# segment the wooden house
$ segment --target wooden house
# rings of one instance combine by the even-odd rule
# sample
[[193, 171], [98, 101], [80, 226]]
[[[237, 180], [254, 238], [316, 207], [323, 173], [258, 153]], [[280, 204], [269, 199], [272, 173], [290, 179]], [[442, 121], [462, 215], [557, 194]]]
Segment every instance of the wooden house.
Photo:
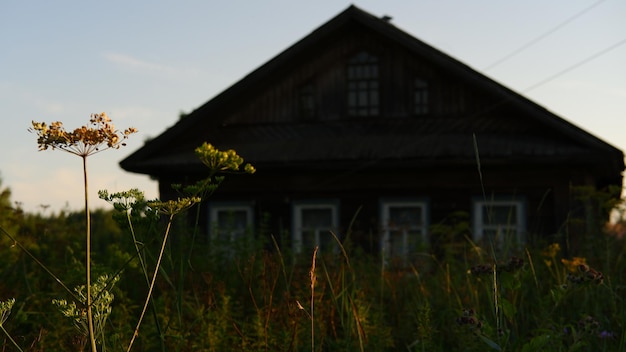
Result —
[[431, 229], [459, 211], [468, 215], [468, 236], [479, 242], [486, 239], [523, 243], [531, 237], [557, 234], [572, 209], [572, 186], [588, 186], [598, 189], [622, 185], [623, 152], [396, 27], [386, 18], [378, 18], [353, 5], [186, 116], [121, 162], [121, 168], [158, 179], [162, 199], [175, 197], [170, 184], [189, 183], [206, 176], [206, 169], [194, 155], [192, 150], [206, 141], [221, 149], [234, 149], [257, 169], [256, 175], [230, 175], [203, 207], [203, 223], [213, 236], [236, 237], [261, 226], [299, 252], [319, 245], [322, 251], [334, 246], [329, 229], [342, 238], [350, 230], [351, 238], [369, 251], [400, 257], [410, 256], [418, 247], [441, 241]]

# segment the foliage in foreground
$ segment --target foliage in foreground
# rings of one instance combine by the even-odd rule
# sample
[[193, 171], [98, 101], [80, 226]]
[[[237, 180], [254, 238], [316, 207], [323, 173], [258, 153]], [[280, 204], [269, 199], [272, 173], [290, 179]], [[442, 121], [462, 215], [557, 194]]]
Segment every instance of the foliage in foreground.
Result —
[[[223, 244], [191, 239], [191, 230], [181, 220], [172, 230], [154, 293], [154, 315], [148, 315], [135, 344], [134, 351], [221, 351], [225, 350], [270, 351], [350, 350], [359, 351], [484, 351], [488, 350], [521, 351], [617, 351], [624, 346], [624, 260], [624, 242], [616, 236], [599, 235], [580, 252], [567, 255], [562, 245], [548, 242], [504, 254], [480, 248], [469, 242], [446, 246], [436, 257], [425, 252], [408, 267], [395, 267], [350, 245], [347, 239], [336, 253], [304, 253], [298, 256], [283, 247], [269, 234], [259, 234], [257, 240]], [[93, 215], [95, 245], [94, 258], [96, 275], [111, 272], [112, 268], [124, 267], [120, 280], [111, 290], [114, 295], [105, 342], [109, 350], [123, 349], [134, 327], [147, 287], [137, 284], [144, 281], [134, 245], [135, 241], [146, 245], [143, 257], [147, 266], [153, 266], [158, 256], [163, 223], [138, 211], [132, 219], [138, 237], [133, 241], [123, 213], [99, 211]], [[3, 237], [0, 298], [15, 297], [16, 301], [2, 324], [24, 349], [33, 351], [80, 350], [80, 335], [50, 302], [67, 293], [15, 246]], [[80, 212], [47, 215], [11, 214], [21, 240], [31, 252], [44, 259], [52, 272], [63, 272], [78, 287], [82, 277]], [[116, 219], [125, 226], [115, 226], [111, 218]]]
[[[623, 293], [624, 249], [622, 238], [599, 232], [576, 237], [581, 246], [572, 246], [566, 232], [524, 248], [500, 246], [492, 243], [485, 248], [470, 242], [464, 215], [456, 214], [454, 224], [436, 224], [432, 234], [466, 238], [465, 242], [438, 241], [434, 252], [417, 253], [409, 262], [367, 254], [351, 245], [349, 232], [341, 242], [337, 236], [337, 251], [291, 254], [284, 234], [261, 233], [225, 243], [210, 240], [199, 232], [200, 202], [212, 194], [224, 178], [218, 174], [237, 172], [254, 173], [254, 169], [232, 150], [221, 152], [206, 142], [195, 151], [208, 170], [208, 177], [191, 185], [174, 185], [184, 197], [168, 201], [146, 201], [138, 190], [110, 194], [103, 190], [99, 197], [113, 204], [114, 210], [90, 212], [87, 197], [87, 157], [103, 150], [119, 148], [134, 129], [116, 131], [105, 113], [92, 115], [89, 125], [67, 133], [59, 121], [48, 125], [33, 122], [40, 149], [60, 149], [82, 157], [86, 212], [33, 215], [11, 210], [8, 191], [0, 192], [0, 278], [0, 330], [4, 337], [3, 349], [83, 351], [88, 344], [91, 350], [188, 351], [242, 350], [247, 351], [482, 351], [487, 350], [538, 351], [615, 351], [625, 346]], [[603, 214], [611, 199], [587, 193], [586, 204]], [[584, 220], [573, 218], [567, 228], [590, 229], [599, 227], [601, 216]], [[194, 216], [173, 217], [191, 209], [195, 209], [195, 222], [191, 227], [186, 220]]]

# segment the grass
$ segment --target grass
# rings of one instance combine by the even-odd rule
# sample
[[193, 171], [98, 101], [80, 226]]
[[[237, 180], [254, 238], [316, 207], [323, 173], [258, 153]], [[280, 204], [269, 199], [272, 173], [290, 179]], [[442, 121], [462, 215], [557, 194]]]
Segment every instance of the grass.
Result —
[[[525, 248], [495, 263], [488, 251], [469, 241], [445, 247], [442, 255], [434, 256], [425, 251], [412, 265], [395, 268], [381, 264], [381, 260], [347, 243], [341, 244], [339, 253], [294, 253], [276, 241], [266, 242], [263, 235], [251, 246], [241, 244], [242, 252], [222, 251], [208, 258], [203, 254], [214, 250], [215, 244], [183, 238], [192, 231], [181, 223], [171, 227], [171, 234], [177, 241], [167, 241], [159, 276], [155, 279], [153, 301], [157, 318], [144, 321], [132, 350], [205, 351], [237, 350], [254, 351], [313, 351], [336, 350], [365, 351], [441, 351], [455, 350], [476, 351], [494, 350], [513, 351], [619, 351], [624, 345], [624, 281], [623, 240], [605, 234], [583, 250], [567, 256], [561, 246], [548, 242]], [[21, 336], [15, 342], [36, 342], [39, 350], [54, 350], [54, 346], [64, 346], [71, 351], [71, 328], [59, 329], [42, 317], [54, 313], [54, 308], [35, 292], [29, 296], [15, 291], [17, 300], [13, 313], [4, 325], [12, 336]], [[115, 298], [107, 327], [107, 346], [114, 351], [134, 330], [133, 325], [142, 308], [136, 304], [146, 292], [138, 283], [146, 282], [139, 260], [135, 266], [127, 266], [114, 290]], [[150, 242], [150, 236], [137, 233], [136, 242], [141, 243], [146, 266], [153, 266], [159, 258], [161, 241]], [[29, 277], [31, 287], [46, 287], [48, 291], [56, 292], [53, 279], [35, 265], [29, 272], [41, 274]], [[119, 258], [134, 258], [136, 249], [129, 232]], [[48, 239], [38, 243], [49, 252], [37, 252], [47, 258], [56, 258], [57, 247], [45, 245]], [[5, 282], [20, 282], [21, 271], [2, 272]], [[111, 248], [121, 241], [112, 239], [104, 248]], [[16, 284], [15, 290], [24, 290], [24, 284]], [[20, 261], [5, 264], [16, 267]], [[51, 263], [52, 270], [62, 264]], [[93, 257], [102, 259], [102, 255], [96, 252]], [[39, 338], [41, 329], [48, 332]], [[187, 257], [191, 245], [193, 256]], [[182, 261], [186, 270], [178, 268]]]
[[[175, 186], [183, 197], [170, 201], [146, 201], [137, 189], [110, 195], [103, 191], [99, 196], [113, 204], [114, 212], [91, 212], [85, 195], [85, 222], [77, 227], [74, 216], [10, 214], [14, 233], [2, 228], [0, 276], [4, 285], [0, 289], [1, 330], [5, 337], [2, 348], [22, 351], [89, 350], [190, 351], [539, 351], [621, 351], [626, 346], [624, 292], [626, 285], [623, 239], [600, 229], [602, 210], [588, 220], [572, 218], [570, 226], [597, 230], [572, 245], [566, 232], [522, 248], [512, 243], [500, 248], [478, 245], [471, 240], [462, 214], [452, 214], [458, 223], [431, 229], [439, 235], [464, 234], [464, 241], [444, 241], [407, 258], [379, 258], [334, 235], [339, 252], [292, 253], [288, 242], [289, 234], [260, 233], [234, 242], [220, 243], [203, 240], [198, 227], [200, 208], [195, 209], [195, 220], [187, 210], [211, 195], [228, 172], [254, 172], [234, 151], [221, 152], [206, 143], [195, 151], [208, 170], [208, 178], [189, 186]], [[104, 134], [87, 133], [88, 127], [65, 133], [60, 123], [46, 124], [32, 123], [41, 149], [59, 148], [82, 157], [87, 191], [86, 157], [104, 149], [114, 148], [135, 129], [118, 134], [102, 113], [91, 117], [96, 129]], [[586, 199], [616, 205], [595, 193], [584, 193]], [[109, 218], [120, 220], [117, 227], [106, 225]], [[53, 236], [42, 236], [42, 229], [55, 230]], [[144, 319], [150, 307], [151, 319]], [[62, 294], [70, 300], [58, 299]]]

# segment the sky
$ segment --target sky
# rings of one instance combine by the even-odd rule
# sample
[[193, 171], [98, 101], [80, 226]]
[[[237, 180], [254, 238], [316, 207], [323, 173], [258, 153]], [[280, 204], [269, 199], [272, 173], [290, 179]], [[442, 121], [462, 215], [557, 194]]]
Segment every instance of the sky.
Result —
[[486, 0], [389, 0], [360, 0], [172, 1], [88, 1], [0, 0], [0, 117], [3, 126], [0, 130], [0, 187], [11, 189], [13, 201], [30, 213], [83, 209], [82, 166], [80, 158], [57, 150], [38, 151], [35, 134], [28, 131], [32, 121], [46, 122], [61, 121], [68, 130], [85, 125], [92, 113], [106, 112], [120, 130], [133, 126], [139, 130], [122, 149], [105, 151], [88, 158], [90, 206], [106, 208], [108, 204], [97, 198], [97, 190], [116, 192], [136, 188], [143, 190], [148, 198], [158, 198], [157, 182], [146, 176], [125, 172], [118, 166], [120, 161], [142, 146], [145, 140], [157, 136], [177, 121], [180, 114], [192, 111], [353, 4], [376, 16], [390, 15], [392, 24], [622, 150], [626, 150], [626, 0], [538, 0], [518, 1]]

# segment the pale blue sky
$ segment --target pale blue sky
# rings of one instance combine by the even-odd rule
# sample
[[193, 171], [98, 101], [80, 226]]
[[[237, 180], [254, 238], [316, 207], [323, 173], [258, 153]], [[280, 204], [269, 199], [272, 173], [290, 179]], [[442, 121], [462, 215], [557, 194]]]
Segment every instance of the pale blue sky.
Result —
[[[157, 197], [156, 181], [120, 170], [118, 162], [142, 145], [145, 139], [156, 136], [175, 123], [180, 113], [193, 110], [352, 4], [377, 16], [390, 15], [394, 25], [541, 105], [562, 117], [621, 149], [626, 151], [626, 0], [586, 1], [581, 0], [521, 1], [484, 0], [462, 1], [399, 1], [339, 1], [335, 0], [301, 1], [37, 1], [1, 0], [0, 5], [0, 114], [3, 124], [1, 131], [0, 175], [4, 185], [11, 188], [14, 201], [20, 201], [28, 211], [37, 211], [40, 204], [50, 205], [56, 212], [68, 204], [71, 209], [82, 209], [81, 163], [79, 158], [59, 151], [37, 152], [36, 137], [27, 131], [31, 121], [63, 121], [68, 130], [85, 124], [91, 113], [106, 111], [120, 129], [133, 126], [139, 129], [125, 148], [97, 154], [89, 159], [93, 206], [108, 206], [94, 196], [99, 188], [117, 192], [138, 186], [150, 197]], [[491, 69], [486, 68], [537, 38], [542, 38]]]

